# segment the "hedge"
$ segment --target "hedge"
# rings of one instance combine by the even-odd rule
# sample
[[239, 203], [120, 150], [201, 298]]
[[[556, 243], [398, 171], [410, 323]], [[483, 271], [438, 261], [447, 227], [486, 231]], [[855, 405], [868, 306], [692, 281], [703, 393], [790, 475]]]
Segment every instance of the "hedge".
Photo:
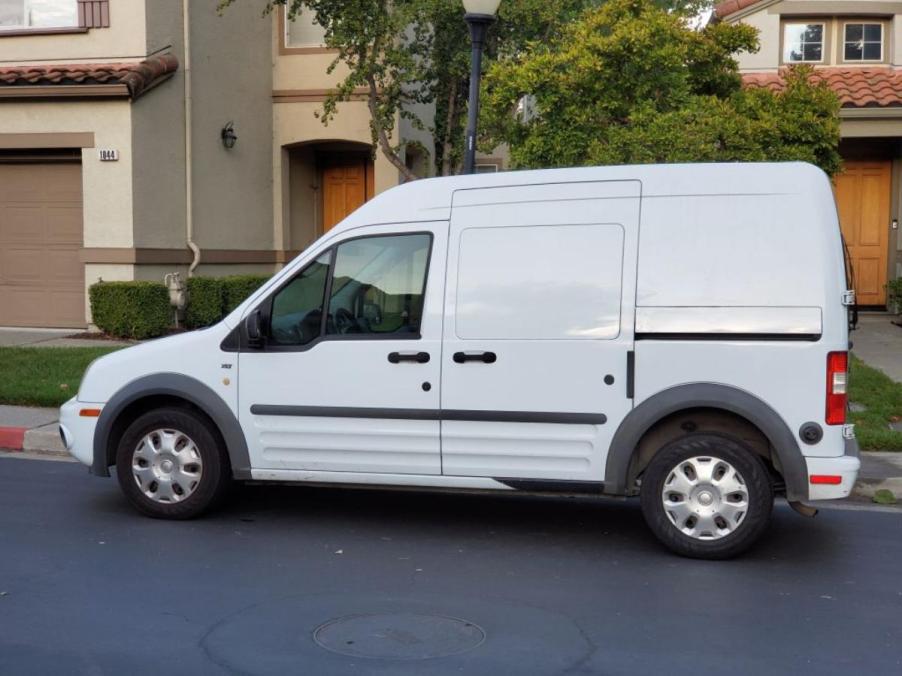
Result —
[[217, 322], [222, 318], [224, 305], [222, 284], [220, 278], [192, 277], [187, 280], [188, 302], [186, 310], [185, 321], [188, 328], [199, 328], [209, 326]]
[[107, 334], [121, 338], [144, 339], [159, 336], [165, 333], [172, 323], [174, 312], [170, 304], [169, 294], [165, 285], [161, 283], [144, 281], [110, 282], [101, 281], [91, 286], [89, 292], [91, 311], [94, 324]]
[[200, 328], [215, 324], [232, 311], [270, 278], [264, 275], [235, 275], [219, 278], [197, 277], [189, 278], [187, 284], [189, 298], [185, 317], [186, 325], [190, 328]]
[[224, 316], [231, 312], [269, 279], [269, 276], [261, 275], [236, 275], [222, 278], [224, 294]]
[[894, 309], [896, 313], [902, 314], [902, 277], [901, 277], [894, 280], [892, 280], [887, 284], [888, 298], [890, 309]]

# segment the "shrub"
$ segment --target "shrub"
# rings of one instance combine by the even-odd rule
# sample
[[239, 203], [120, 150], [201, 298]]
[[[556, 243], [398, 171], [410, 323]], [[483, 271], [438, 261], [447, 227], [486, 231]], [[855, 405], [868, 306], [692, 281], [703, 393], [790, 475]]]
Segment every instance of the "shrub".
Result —
[[192, 277], [187, 280], [188, 301], [185, 318], [186, 325], [190, 328], [199, 328], [209, 326], [219, 321], [223, 317], [224, 293], [222, 282], [220, 278]]
[[222, 278], [221, 281], [223, 285], [224, 297], [224, 302], [223, 317], [231, 312], [271, 277], [264, 275], [236, 275]]
[[902, 277], [893, 280], [887, 283], [888, 301], [891, 310], [894, 308], [896, 313], [902, 314]]
[[93, 321], [101, 330], [110, 335], [123, 338], [142, 339], [160, 336], [170, 327], [174, 316], [166, 286], [161, 283], [144, 281], [108, 282], [100, 281], [89, 288], [89, 297]]

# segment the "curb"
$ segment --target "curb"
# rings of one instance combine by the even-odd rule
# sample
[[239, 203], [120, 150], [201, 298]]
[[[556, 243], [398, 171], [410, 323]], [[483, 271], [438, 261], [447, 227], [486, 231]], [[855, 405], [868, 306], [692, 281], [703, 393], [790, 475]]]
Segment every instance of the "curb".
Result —
[[0, 427], [0, 448], [4, 448], [15, 451], [19, 451], [24, 450], [24, 441], [28, 428], [20, 427]]
[[876, 480], [860, 479], [856, 484], [854, 494], [868, 498], [872, 498], [877, 491], [883, 489], [891, 491], [897, 498], [902, 498], [902, 477], [895, 477], [882, 480]]
[[59, 435], [58, 427], [56, 423], [32, 429], [21, 427], [0, 427], [0, 448], [15, 452], [31, 452], [56, 456], [65, 457], [69, 455], [65, 448]]

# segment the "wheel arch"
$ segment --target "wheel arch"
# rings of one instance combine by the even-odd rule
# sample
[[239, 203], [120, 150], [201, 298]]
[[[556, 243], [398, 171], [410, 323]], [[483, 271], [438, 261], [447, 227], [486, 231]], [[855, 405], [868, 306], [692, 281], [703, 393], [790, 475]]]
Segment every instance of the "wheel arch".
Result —
[[624, 419], [613, 436], [606, 463], [604, 483], [606, 493], [621, 495], [630, 494], [634, 463], [646, 434], [658, 424], [674, 414], [695, 409], [722, 412], [742, 419], [763, 435], [776, 457], [785, 484], [788, 499], [795, 501], [808, 499], [807, 466], [798, 443], [789, 427], [774, 409], [753, 394], [731, 386], [714, 383], [692, 383], [673, 387], [655, 394], [638, 405]]
[[119, 390], [103, 408], [95, 429], [91, 473], [98, 476], [110, 476], [109, 467], [115, 463], [115, 446], [128, 424], [138, 415], [157, 406], [182, 403], [201, 412], [212, 422], [227, 450], [234, 479], [250, 479], [250, 462], [246, 441], [238, 420], [226, 402], [208, 386], [197, 380], [186, 375], [173, 373], [159, 373], [136, 379]]

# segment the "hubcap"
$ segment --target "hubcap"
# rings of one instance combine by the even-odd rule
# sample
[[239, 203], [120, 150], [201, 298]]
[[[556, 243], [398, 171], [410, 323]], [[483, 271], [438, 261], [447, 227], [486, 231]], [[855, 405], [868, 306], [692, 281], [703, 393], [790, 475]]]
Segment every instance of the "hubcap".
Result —
[[664, 509], [674, 527], [687, 536], [701, 540], [715, 540], [727, 536], [739, 527], [747, 515], [749, 500], [748, 491], [744, 478], [730, 463], [716, 457], [694, 457], [679, 463], [670, 473], [665, 481], [661, 496]]
[[194, 492], [201, 479], [203, 468], [202, 458], [193, 440], [182, 432], [171, 429], [159, 429], [149, 433], [140, 440], [133, 453], [132, 466], [134, 478], [139, 488], [148, 498], [161, 503], [175, 503], [185, 500]]

